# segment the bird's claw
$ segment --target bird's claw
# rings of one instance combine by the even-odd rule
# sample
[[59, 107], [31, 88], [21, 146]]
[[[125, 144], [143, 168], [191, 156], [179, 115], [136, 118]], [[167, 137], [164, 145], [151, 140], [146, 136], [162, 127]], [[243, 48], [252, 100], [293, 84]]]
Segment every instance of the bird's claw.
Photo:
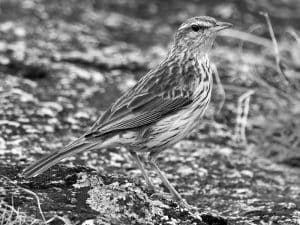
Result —
[[[186, 200], [185, 199], [181, 199], [178, 201], [178, 205], [183, 209], [187, 210], [191, 215], [192, 216], [200, 221], [202, 221], [202, 218], [198, 208], [194, 206], [188, 204]], [[152, 199], [165, 200], [170, 200], [168, 201], [174, 200], [174, 196], [172, 194], [163, 192], [156, 192], [150, 196]]]
[[179, 205], [183, 208], [187, 210], [193, 217], [201, 221], [202, 221], [202, 218], [200, 212], [199, 214], [199, 209], [196, 207], [188, 204], [186, 200], [182, 199], [179, 201]]

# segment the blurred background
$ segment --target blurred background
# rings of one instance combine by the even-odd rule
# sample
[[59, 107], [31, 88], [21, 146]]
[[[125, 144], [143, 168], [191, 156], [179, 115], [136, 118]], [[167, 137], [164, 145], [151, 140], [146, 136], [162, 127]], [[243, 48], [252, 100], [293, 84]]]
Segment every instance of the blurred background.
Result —
[[[187, 200], [205, 209], [212, 208], [223, 216], [239, 216], [251, 208], [267, 210], [269, 204], [274, 203], [272, 214], [283, 212], [284, 217], [299, 221], [300, 187], [300, 91], [300, 0], [241, 0], [213, 1], [195, 0], [185, 1], [167, 0], [163, 1], [155, 0], [51, 0], [0, 0], [0, 164], [4, 166], [18, 165], [23, 166], [47, 153], [61, 147], [84, 132], [110, 104], [150, 69], [159, 63], [167, 53], [175, 31], [184, 20], [192, 16], [207, 15], [234, 24], [234, 28], [220, 34], [211, 53], [211, 60], [216, 66], [214, 90], [211, 107], [198, 132], [161, 154], [160, 165], [180, 191], [185, 193]], [[84, 153], [79, 156], [67, 159], [67, 164], [88, 166], [98, 171], [136, 177], [140, 175], [125, 149], [102, 150], [100, 155], [95, 152]], [[294, 211], [275, 208], [283, 202], [293, 202]], [[258, 215], [246, 214], [247, 220]], [[254, 203], [249, 203], [251, 199], [260, 199]], [[244, 220], [232, 219], [240, 222]]]

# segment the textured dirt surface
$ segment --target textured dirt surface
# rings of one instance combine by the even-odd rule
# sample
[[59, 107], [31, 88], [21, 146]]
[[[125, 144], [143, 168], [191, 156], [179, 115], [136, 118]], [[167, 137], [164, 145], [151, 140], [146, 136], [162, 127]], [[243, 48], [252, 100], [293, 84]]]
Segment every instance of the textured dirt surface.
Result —
[[[23, 168], [36, 159], [63, 146], [84, 132], [85, 128], [92, 124], [107, 106], [136, 82], [138, 78], [158, 63], [165, 56], [175, 28], [186, 18], [197, 15], [211, 15], [235, 24], [235, 30], [250, 31], [261, 37], [268, 46], [272, 46], [264, 18], [257, 13], [261, 10], [269, 11], [279, 43], [285, 71], [295, 85], [299, 85], [299, 58], [300, 46], [297, 37], [300, 21], [299, 13], [300, 8], [296, 1], [278, 1], [277, 5], [266, 1], [218, 1], [208, 4], [203, 1], [129, 1], [85, 1], [73, 0], [63, 1], [29, 0], [25, 1], [9, 0], [0, 3], [0, 134], [0, 204], [4, 202], [39, 220], [37, 224], [42, 221], [36, 198], [30, 191], [34, 192], [38, 197], [46, 220], [58, 216], [50, 224], [81, 224], [93, 221], [97, 224], [206, 224], [214, 225], [233, 224], [300, 224], [300, 154], [299, 91], [283, 85], [276, 69], [274, 50], [257, 43], [249, 43], [227, 33], [218, 38], [211, 55], [218, 69], [226, 94], [226, 100], [221, 112], [217, 113], [220, 101], [220, 93], [215, 89], [211, 108], [197, 131], [189, 137], [161, 154], [158, 160], [160, 167], [182, 195], [202, 215], [202, 222], [197, 217], [170, 200], [153, 198], [135, 164], [125, 149], [104, 149], [97, 152], [88, 152], [69, 158], [37, 178], [26, 180], [19, 175]], [[248, 90], [254, 90], [251, 100], [247, 126], [247, 144], [237, 142], [235, 130], [238, 107], [238, 98]], [[154, 182], [162, 192], [167, 192], [154, 173], [150, 172]]]

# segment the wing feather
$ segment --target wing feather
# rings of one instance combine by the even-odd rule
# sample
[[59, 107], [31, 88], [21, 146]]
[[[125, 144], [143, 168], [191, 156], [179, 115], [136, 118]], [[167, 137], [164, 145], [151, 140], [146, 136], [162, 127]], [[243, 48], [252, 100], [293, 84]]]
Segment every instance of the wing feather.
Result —
[[112, 132], [128, 129], [138, 128], [157, 122], [163, 117], [178, 111], [182, 109], [192, 102], [192, 92], [186, 87], [175, 82], [174, 77], [169, 77], [170, 82], [166, 82], [166, 75], [162, 74], [156, 74], [157, 78], [153, 79], [153, 73], [150, 72], [131, 89], [113, 104], [86, 134], [86, 136], [97, 137]]

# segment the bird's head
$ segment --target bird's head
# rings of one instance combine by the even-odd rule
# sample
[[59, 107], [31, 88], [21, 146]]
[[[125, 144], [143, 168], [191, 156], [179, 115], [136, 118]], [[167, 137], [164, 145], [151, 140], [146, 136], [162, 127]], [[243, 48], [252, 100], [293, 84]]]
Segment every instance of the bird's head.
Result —
[[187, 20], [180, 26], [175, 36], [175, 40], [174, 47], [177, 50], [181, 51], [186, 50], [191, 53], [200, 54], [206, 54], [211, 48], [216, 36], [219, 31], [229, 28], [233, 25], [232, 24], [224, 22], [217, 21], [217, 20], [211, 17], [203, 16], [194, 17]]

